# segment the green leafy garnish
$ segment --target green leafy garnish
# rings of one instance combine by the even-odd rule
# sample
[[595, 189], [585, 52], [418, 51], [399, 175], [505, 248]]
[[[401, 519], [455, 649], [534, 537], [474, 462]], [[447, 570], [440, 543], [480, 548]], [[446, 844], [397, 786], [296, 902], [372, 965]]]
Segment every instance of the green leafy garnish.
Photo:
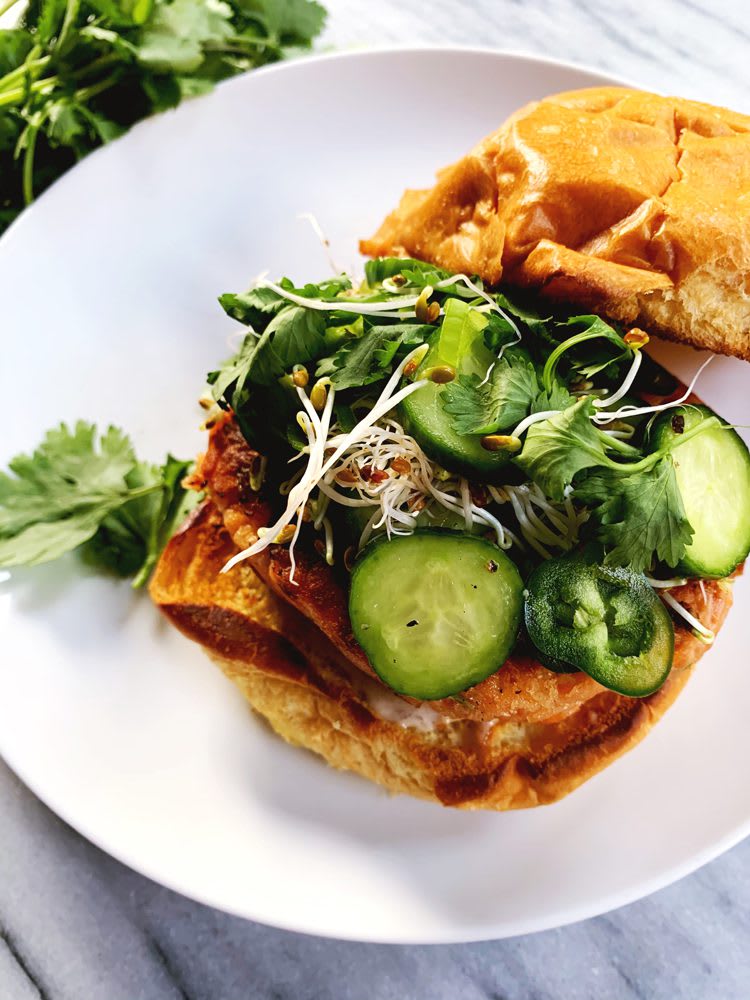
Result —
[[[617, 356], [605, 355], [604, 361], [599, 360], [596, 365], [584, 365], [580, 370], [580, 374], [594, 374], [603, 370], [622, 356], [630, 353], [630, 349], [618, 331], [608, 323], [596, 315], [572, 316], [562, 325], [566, 327], [584, 327], [580, 331], [567, 338], [552, 351], [545, 364], [542, 376], [543, 385], [550, 392], [556, 369], [563, 355], [582, 344], [602, 339], [618, 349]], [[587, 359], [591, 356], [590, 346], [587, 350]]]
[[595, 411], [591, 397], [585, 396], [564, 410], [547, 419], [534, 424], [528, 430], [523, 448], [515, 461], [542, 489], [546, 495], [555, 500], [563, 500], [566, 487], [572, 484], [574, 477], [584, 469], [608, 464], [603, 435], [590, 421]]
[[459, 376], [457, 380], [445, 386], [441, 399], [443, 407], [451, 415], [453, 428], [460, 434], [490, 434], [496, 431], [510, 429], [529, 413], [539, 392], [538, 382], [534, 366], [522, 352], [508, 352], [494, 364], [489, 379], [483, 380], [476, 375]]
[[605, 563], [630, 567], [637, 571], [645, 571], [652, 567], [654, 557], [672, 567], [677, 566], [692, 538], [693, 531], [688, 521], [677, 482], [672, 455], [668, 455], [658, 461], [654, 467], [637, 475], [619, 476], [611, 471], [602, 471], [585, 479], [575, 490], [575, 498], [591, 507], [598, 528], [597, 537], [607, 548]]
[[[320, 356], [325, 348], [325, 337], [326, 321], [323, 313], [297, 306], [288, 306], [276, 314], [264, 332], [265, 342], [259, 351], [260, 357], [256, 362], [256, 370], [260, 381], [268, 381], [280, 375], [295, 364], [305, 363]], [[262, 362], [262, 372], [257, 366]]]
[[288, 302], [274, 290], [260, 286], [244, 294], [227, 293], [219, 297], [219, 302], [226, 313], [234, 319], [246, 325], [256, 328], [268, 322], [270, 318], [286, 306]]
[[239, 0], [238, 5], [243, 12], [250, 20], [254, 19], [262, 26], [270, 41], [276, 46], [305, 46], [320, 32], [324, 24], [326, 15], [324, 7], [319, 3], [308, 0]]
[[332, 358], [331, 363], [318, 367], [318, 374], [330, 374], [332, 384], [338, 389], [358, 388], [377, 382], [386, 375], [401, 344], [415, 347], [424, 342], [435, 331], [432, 325], [411, 323], [411, 324], [373, 325], [365, 328], [362, 335], [345, 343]]
[[375, 286], [387, 279], [398, 275], [402, 277], [407, 284], [413, 284], [418, 286], [433, 284], [450, 276], [450, 272], [441, 269], [430, 263], [410, 258], [377, 258], [366, 262], [364, 267], [366, 283], [370, 286]]
[[124, 577], [133, 576], [133, 587], [139, 587], [146, 582], [168, 540], [198, 499], [198, 494], [184, 489], [181, 484], [192, 463], [178, 460], [169, 454], [163, 466], [139, 462], [126, 477], [126, 483], [133, 490], [154, 487], [154, 491], [127, 502], [107, 517], [91, 540], [84, 546], [83, 555], [87, 562]]
[[114, 426], [99, 436], [94, 425], [80, 421], [71, 429], [64, 424], [50, 431], [31, 455], [19, 454], [9, 462], [9, 473], [0, 472], [0, 567], [38, 564], [50, 561], [87, 543], [86, 556], [93, 564], [123, 576], [135, 575], [135, 586], [144, 583], [186, 504], [186, 492], [180, 484], [190, 464], [169, 457], [161, 467], [137, 461], [130, 439]]
[[549, 392], [542, 388], [537, 371], [525, 351], [512, 347], [495, 363], [488, 377], [481, 379], [475, 375], [461, 375], [443, 389], [441, 400], [444, 409], [451, 415], [453, 428], [460, 434], [488, 434], [510, 429], [531, 413], [550, 410], [564, 410], [575, 401], [564, 386], [555, 379]]
[[[98, 146], [112, 140], [140, 119], [178, 104], [184, 98], [205, 93], [219, 81], [283, 57], [292, 48], [308, 47], [324, 24], [325, 10], [316, 0], [31, 0], [23, 5], [20, 27], [0, 31], [0, 233], [27, 204], [80, 158]], [[14, 5], [14, 0], [0, 5], [3, 11]]]

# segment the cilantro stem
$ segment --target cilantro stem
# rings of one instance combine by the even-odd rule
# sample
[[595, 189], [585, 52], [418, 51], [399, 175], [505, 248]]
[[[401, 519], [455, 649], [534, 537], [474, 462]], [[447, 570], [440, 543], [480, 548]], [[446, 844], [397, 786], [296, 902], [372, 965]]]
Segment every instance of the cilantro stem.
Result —
[[617, 451], [624, 455], [634, 456], [640, 454], [639, 449], [623, 440], [608, 435], [604, 432], [601, 432], [603, 436], [605, 447], [611, 450]]
[[131, 585], [133, 589], [138, 589], [146, 583], [158, 559], [158, 555], [154, 553], [147, 557], [140, 569], [134, 578]]
[[89, 100], [93, 97], [113, 86], [119, 80], [119, 74], [113, 73], [112, 75], [88, 87], [77, 90], [74, 95], [74, 99], [78, 102], [82, 103]]
[[39, 131], [47, 115], [46, 111], [35, 116], [34, 122], [29, 124], [23, 163], [22, 186], [25, 204], [29, 205], [33, 200], [34, 196], [33, 187], [33, 171], [36, 143]]
[[85, 76], [87, 76], [111, 65], [121, 62], [120, 57], [116, 54], [112, 53], [100, 57], [92, 62], [88, 65], [83, 67], [72, 74], [73, 78], [77, 80]]
[[151, 485], [135, 488], [127, 491], [123, 498], [123, 502], [126, 502], [143, 497], [164, 489], [164, 482], [159, 482]]
[[24, 102], [28, 97], [30, 93], [35, 94], [41, 94], [48, 90], [53, 90], [58, 81], [58, 77], [49, 77], [41, 80], [38, 80], [28, 86], [21, 87], [6, 91], [5, 93], [0, 93], [0, 107]]
[[[643, 471], [648, 471], [664, 457], [699, 434], [712, 429], [723, 426], [716, 417], [711, 417], [701, 421], [692, 428], [673, 440], [670, 445], [646, 456], [638, 462], [626, 463], [619, 463], [607, 457], [606, 466], [610, 469], [625, 475], [636, 474]], [[610, 443], [613, 439], [607, 438]]]
[[80, 5], [80, 0], [67, 0], [64, 18], [60, 32], [55, 47], [55, 54], [61, 54], [65, 51], [65, 47], [76, 19]]
[[44, 68], [51, 61], [51, 56], [47, 55], [42, 57], [29, 59], [20, 66], [0, 78], [0, 91], [6, 91], [11, 84], [15, 84], [33, 71]]
[[[3, 91], [2, 83], [5, 78], [0, 79], [0, 107], [12, 104], [22, 103], [28, 98], [29, 94], [45, 94], [55, 88], [61, 80], [57, 74], [34, 81], [29, 85]], [[72, 74], [73, 78], [78, 79], [120, 61], [116, 55], [108, 55], [102, 57], [89, 65]], [[45, 66], [52, 57], [48, 55], [45, 59]]]

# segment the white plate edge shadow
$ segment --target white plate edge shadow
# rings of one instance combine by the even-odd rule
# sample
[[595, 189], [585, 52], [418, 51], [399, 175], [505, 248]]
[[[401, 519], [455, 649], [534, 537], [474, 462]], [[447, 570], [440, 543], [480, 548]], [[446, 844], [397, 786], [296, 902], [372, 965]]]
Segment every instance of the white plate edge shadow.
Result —
[[[431, 932], [429, 939], [415, 936], [411, 939], [400, 937], [394, 943], [407, 944], [445, 943], [483, 940], [544, 930], [582, 920], [627, 904], [678, 880], [730, 848], [750, 833], [750, 816], [711, 847], [668, 869], [651, 881], [601, 900], [597, 904], [563, 909], [556, 913], [548, 913], [541, 921], [528, 920], [513, 929], [463, 937], [449, 932], [443, 938]], [[254, 72], [251, 77], [293, 71], [311, 63], [368, 58], [386, 53], [415, 54], [438, 51], [448, 54], [476, 54], [543, 64], [589, 74], [601, 82], [606, 75], [595, 69], [561, 60], [482, 47], [442, 46], [390, 46], [352, 53], [347, 52], [317, 55], [288, 64], [275, 65]], [[245, 909], [233, 909], [208, 894], [187, 893], [184, 886], [173, 883], [134, 858], [125, 850], [112, 850], [110, 846], [99, 842], [96, 832], [89, 829], [69, 813], [64, 802], [58, 800], [46, 790], [42, 795], [32, 776], [27, 776], [22, 762], [4, 754], [6, 761], [13, 770], [37, 796], [67, 823], [98, 847], [136, 871], [177, 892], [244, 918], [269, 922]], [[67, 182], [64, 176], [37, 200], [7, 232], [0, 242], [1, 250], [24, 225], [43, 211], [48, 197], [59, 197]], [[295, 923], [276, 922], [272, 925], [291, 931], [321, 935], [320, 929]], [[336, 932], [335, 937], [345, 940], [393, 943], [383, 937], [348, 936]], [[111, 154], [112, 146], [96, 151], [86, 162]], [[157, 118], [137, 125], [136, 129], [159, 127]], [[247, 81], [234, 80], [221, 84], [222, 88], [247, 85]], [[606, 76], [614, 84], [625, 82]], [[166, 114], [180, 114], [182, 109]]]

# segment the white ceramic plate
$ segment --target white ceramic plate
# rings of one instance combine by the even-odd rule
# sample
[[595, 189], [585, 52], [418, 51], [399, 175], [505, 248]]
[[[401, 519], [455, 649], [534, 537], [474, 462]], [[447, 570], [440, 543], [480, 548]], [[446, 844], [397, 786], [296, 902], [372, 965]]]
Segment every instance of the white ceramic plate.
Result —
[[[566, 800], [549, 808], [505, 815], [462, 813], [386, 794], [354, 776], [333, 772], [311, 755], [284, 745], [252, 716], [239, 694], [192, 644], [165, 625], [143, 594], [90, 575], [73, 560], [14, 575], [0, 586], [0, 752], [35, 792], [69, 823], [116, 857], [168, 886], [225, 910], [283, 927], [345, 938], [395, 942], [448, 942], [517, 934], [580, 919], [637, 898], [688, 872], [740, 839], [750, 828], [750, 787], [735, 763], [750, 758], [750, 687], [747, 683], [750, 595], [744, 582], [737, 585], [737, 610], [680, 700], [646, 742]], [[483, 51], [429, 50], [377, 52], [309, 60], [251, 74], [136, 130], [81, 164], [32, 207], [0, 242], [3, 430], [0, 463], [34, 444], [48, 425], [81, 417], [123, 425], [148, 457], [194, 454], [202, 445], [196, 401], [205, 372], [226, 355], [233, 325], [215, 304], [217, 293], [242, 289], [263, 269], [307, 279], [328, 273], [319, 243], [297, 214], [315, 212], [345, 265], [356, 260], [356, 238], [372, 231], [406, 186], [429, 183], [436, 168], [461, 154], [519, 105], [552, 92], [609, 81], [586, 71], [550, 62]], [[718, 358], [706, 373], [700, 389], [727, 417], [747, 420], [748, 371], [741, 364]], [[683, 375], [697, 367], [697, 354], [663, 348], [669, 364]]]

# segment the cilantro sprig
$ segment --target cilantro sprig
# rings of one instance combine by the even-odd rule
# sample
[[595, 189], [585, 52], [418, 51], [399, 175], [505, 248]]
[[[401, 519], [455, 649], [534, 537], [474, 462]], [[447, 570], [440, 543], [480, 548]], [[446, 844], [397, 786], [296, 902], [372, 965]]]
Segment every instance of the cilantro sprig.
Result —
[[162, 466], [138, 461], [129, 438], [120, 430], [111, 426], [99, 435], [94, 425], [80, 421], [70, 428], [64, 424], [49, 431], [31, 455], [19, 454], [9, 462], [9, 473], [0, 472], [0, 567], [42, 564], [82, 547], [86, 560], [97, 567], [124, 577], [134, 576], [134, 587], [144, 584], [165, 544], [197, 495], [186, 491], [181, 483], [190, 465], [169, 455]]
[[716, 417], [706, 418], [668, 445], [658, 450], [640, 450], [609, 437], [591, 422], [594, 410], [591, 396], [583, 396], [570, 407], [530, 428], [516, 463], [553, 499], [561, 499], [570, 492], [573, 499], [590, 509], [594, 537], [605, 546], [607, 564], [627, 566], [638, 571], [648, 570], [658, 560], [673, 568], [684, 555], [694, 532], [687, 518], [675, 473], [673, 452], [696, 436], [717, 427], [720, 423]]
[[178, 104], [184, 98], [205, 93], [221, 80], [284, 57], [295, 49], [308, 47], [324, 25], [325, 9], [315, 0], [28, 0], [6, 0], [0, 7], [4, 11], [18, 4], [23, 6], [19, 27], [0, 31], [0, 233], [32, 199], [72, 165], [96, 147], [117, 137], [140, 119]]
[[598, 528], [597, 535], [607, 548], [606, 563], [629, 566], [637, 570], [648, 570], [655, 557], [670, 567], [675, 567], [684, 554], [693, 536], [693, 530], [687, 518], [675, 473], [673, 456], [667, 455], [659, 460], [652, 468], [636, 474], [620, 476], [610, 470], [601, 470], [584, 481], [574, 492], [578, 500], [593, 508], [594, 522]]
[[460, 376], [443, 390], [443, 408], [451, 415], [453, 428], [460, 434], [490, 434], [500, 430], [509, 430], [529, 414], [552, 409], [562, 409], [571, 404], [573, 399], [562, 384], [555, 381], [548, 391], [541, 386], [537, 370], [524, 351], [510, 349], [498, 360], [487, 378], [481, 380], [477, 375]]

